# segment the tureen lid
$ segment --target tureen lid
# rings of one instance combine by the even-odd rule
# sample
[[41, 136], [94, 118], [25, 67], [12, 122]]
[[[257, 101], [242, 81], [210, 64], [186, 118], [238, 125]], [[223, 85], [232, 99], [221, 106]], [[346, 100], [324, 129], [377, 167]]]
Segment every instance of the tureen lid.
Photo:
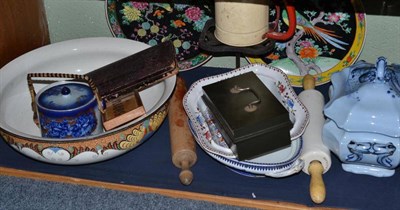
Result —
[[92, 102], [95, 98], [92, 90], [86, 83], [78, 82], [74, 82], [60, 81], [47, 86], [40, 91], [36, 97], [37, 104], [39, 109], [51, 110], [56, 111], [63, 111], [75, 109], [82, 107], [84, 107]]
[[325, 115], [336, 123], [339, 128], [349, 131], [366, 132], [378, 133], [396, 137], [400, 137], [400, 65], [387, 65], [385, 57], [379, 57], [375, 66], [362, 61], [358, 62], [354, 65], [347, 68], [340, 72], [333, 74], [331, 78], [332, 84], [331, 95], [331, 99], [326, 105], [324, 111]]

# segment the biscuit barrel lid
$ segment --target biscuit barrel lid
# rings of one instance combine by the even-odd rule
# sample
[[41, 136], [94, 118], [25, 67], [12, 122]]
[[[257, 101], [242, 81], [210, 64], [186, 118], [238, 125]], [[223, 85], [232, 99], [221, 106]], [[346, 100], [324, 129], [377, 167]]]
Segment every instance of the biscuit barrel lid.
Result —
[[56, 114], [67, 114], [67, 115], [76, 113], [92, 107], [97, 104], [92, 90], [86, 83], [78, 82], [61, 81], [49, 85], [42, 89], [36, 96], [36, 100], [39, 111], [49, 115]]

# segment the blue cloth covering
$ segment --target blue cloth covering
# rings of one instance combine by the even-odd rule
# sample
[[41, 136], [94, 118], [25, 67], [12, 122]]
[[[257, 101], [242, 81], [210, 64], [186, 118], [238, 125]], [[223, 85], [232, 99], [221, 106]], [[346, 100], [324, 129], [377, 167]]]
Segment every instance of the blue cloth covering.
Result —
[[[360, 209], [398, 209], [400, 205], [400, 173], [398, 169], [393, 177], [380, 178], [364, 175], [358, 175], [346, 172], [342, 170], [340, 161], [332, 155], [332, 167], [323, 177], [326, 185], [327, 195], [325, 202], [321, 205], [314, 205], [309, 196], [309, 187], [310, 177], [303, 172], [287, 177], [278, 179], [269, 177], [253, 178], [240, 175], [232, 171], [212, 158], [197, 146], [198, 161], [192, 168], [194, 179], [191, 185], [185, 186], [180, 183], [178, 176], [180, 170], [172, 164], [169, 137], [169, 127], [168, 120], [165, 120], [159, 130], [147, 141], [138, 147], [122, 156], [100, 163], [77, 166], [63, 166], [44, 163], [33, 160], [15, 151], [2, 140], [0, 142], [0, 166], [18, 169], [73, 177], [115, 183], [195, 192], [242, 198], [283, 201], [297, 203], [310, 206], [317, 206], [340, 207]], [[202, 67], [194, 70], [179, 73], [186, 81], [188, 86], [200, 78], [226, 72], [230, 69]], [[326, 95], [329, 84], [316, 87]], [[300, 92], [302, 88], [296, 88], [296, 92]]]

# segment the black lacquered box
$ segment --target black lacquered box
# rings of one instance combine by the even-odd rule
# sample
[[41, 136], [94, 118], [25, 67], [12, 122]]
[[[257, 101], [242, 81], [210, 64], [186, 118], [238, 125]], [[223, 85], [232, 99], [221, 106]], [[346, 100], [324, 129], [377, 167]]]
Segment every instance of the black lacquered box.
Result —
[[291, 144], [290, 130], [293, 126], [289, 118], [289, 113], [257, 76], [254, 72], [249, 72], [241, 75], [220, 81], [203, 87], [204, 94], [202, 98], [214, 116], [217, 125], [226, 142], [237, 155], [239, 160], [245, 160], [255, 158], [262, 155], [285, 148]]

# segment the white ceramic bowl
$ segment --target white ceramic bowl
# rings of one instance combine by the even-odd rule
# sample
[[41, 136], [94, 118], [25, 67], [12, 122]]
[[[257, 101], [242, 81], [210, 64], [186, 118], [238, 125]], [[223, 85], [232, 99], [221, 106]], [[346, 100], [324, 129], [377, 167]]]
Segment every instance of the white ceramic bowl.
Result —
[[[162, 82], [139, 93], [143, 102], [147, 114], [116, 129], [83, 138], [61, 139], [53, 139], [41, 137], [40, 131], [32, 119], [33, 112], [31, 108], [31, 100], [26, 79], [27, 73], [36, 72], [43, 72], [84, 74], [122, 58], [146, 49], [148, 45], [127, 39], [113, 38], [84, 38], [61, 42], [42, 47], [27, 53], [10, 62], [0, 70], [0, 133], [8, 144], [21, 153], [34, 159], [50, 163], [71, 165], [93, 163], [116, 157], [131, 150], [149, 138], [161, 124], [167, 115], [168, 100], [175, 86], [176, 77], [171, 77]], [[39, 86], [34, 88], [38, 91], [44, 87]]]

